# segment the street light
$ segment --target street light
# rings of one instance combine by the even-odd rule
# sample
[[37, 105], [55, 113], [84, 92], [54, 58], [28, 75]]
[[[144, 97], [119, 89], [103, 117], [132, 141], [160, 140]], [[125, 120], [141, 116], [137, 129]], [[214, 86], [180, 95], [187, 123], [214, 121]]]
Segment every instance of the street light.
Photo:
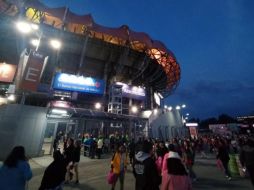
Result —
[[17, 22], [16, 26], [19, 31], [25, 34], [29, 33], [32, 31], [32, 27], [31, 26], [28, 22], [20, 21], [18, 22]]
[[168, 106], [168, 110], [171, 111], [173, 109], [171, 105], [169, 108]]
[[189, 116], [189, 113], [186, 113], [186, 116]]
[[166, 105], [164, 105], [164, 108], [167, 109], [169, 107]]
[[137, 113], [138, 111], [138, 110], [137, 106], [132, 106], [131, 109], [132, 113]]
[[51, 41], [50, 39], [50, 45], [55, 49], [60, 49], [61, 45], [62, 45], [60, 41], [56, 39], [52, 39]]
[[176, 110], [180, 110], [182, 108], [180, 106], [176, 106]]
[[182, 108], [185, 108], [187, 106], [184, 104], [183, 103]]
[[100, 110], [102, 106], [101, 103], [97, 102], [95, 105], [95, 109], [99, 110], [99, 108]]
[[36, 47], [38, 47], [40, 43], [40, 40], [38, 39], [32, 39], [31, 42], [32, 45]]

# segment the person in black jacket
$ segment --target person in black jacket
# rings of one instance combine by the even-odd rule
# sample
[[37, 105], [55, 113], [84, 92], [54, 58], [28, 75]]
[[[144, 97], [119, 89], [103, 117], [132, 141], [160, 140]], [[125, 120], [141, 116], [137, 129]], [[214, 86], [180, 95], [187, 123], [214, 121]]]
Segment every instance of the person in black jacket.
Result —
[[229, 170], [228, 165], [230, 159], [228, 150], [226, 144], [222, 139], [220, 142], [220, 144], [218, 150], [217, 159], [220, 159], [223, 165], [225, 172], [225, 174], [229, 181], [230, 179], [231, 181], [231, 175]]
[[64, 158], [66, 166], [67, 171], [66, 174], [66, 183], [70, 183], [68, 182], [70, 181], [72, 177], [70, 176], [72, 176], [71, 169], [73, 168], [74, 158], [74, 140], [71, 138], [69, 138], [67, 142], [67, 145], [64, 152]]
[[240, 160], [243, 167], [247, 167], [246, 168], [248, 172], [253, 186], [254, 186], [254, 139], [253, 137], [249, 137], [248, 141], [247, 139], [247, 144], [243, 146], [240, 155]]
[[65, 179], [66, 169], [66, 167], [63, 156], [60, 151], [55, 151], [53, 154], [54, 161], [47, 167], [44, 173], [39, 190], [56, 189], [61, 189], [61, 187]]
[[80, 141], [78, 141], [76, 140], [74, 144], [74, 156], [73, 160], [74, 164], [73, 165], [76, 179], [75, 182], [77, 184], [79, 184], [79, 177], [78, 168], [78, 164], [80, 160], [80, 154], [81, 148]]
[[153, 148], [152, 143], [148, 142], [149, 141], [144, 141], [142, 145], [142, 151], [139, 151], [135, 156], [134, 164], [133, 165], [133, 172], [136, 179], [135, 188], [135, 190], [159, 190], [160, 181], [160, 177], [157, 171], [156, 165], [154, 160], [152, 158]]

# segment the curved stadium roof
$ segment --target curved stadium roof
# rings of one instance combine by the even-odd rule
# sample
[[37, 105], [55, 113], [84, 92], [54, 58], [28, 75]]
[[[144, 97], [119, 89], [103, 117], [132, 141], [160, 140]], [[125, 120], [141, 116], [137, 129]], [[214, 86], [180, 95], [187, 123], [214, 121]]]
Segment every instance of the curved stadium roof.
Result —
[[167, 85], [165, 91], [165, 95], [171, 93], [176, 87], [180, 79], [180, 67], [173, 53], [161, 42], [153, 39], [147, 34], [143, 32], [138, 32], [131, 30], [128, 26], [124, 25], [118, 28], [112, 28], [103, 26], [96, 23], [90, 14], [86, 15], [78, 15], [72, 12], [65, 7], [54, 8], [50, 8], [45, 5], [37, 0], [29, 1], [24, 1], [25, 3], [23, 5], [21, 0], [11, 0], [12, 4], [8, 3], [4, 0], [0, 0], [0, 13], [4, 12], [4, 13], [9, 15], [16, 16], [21, 9], [18, 7], [26, 7], [26, 18], [34, 22], [42, 22], [45, 24], [51, 25], [56, 28], [62, 29], [63, 28], [67, 31], [82, 35], [89, 35], [89, 37], [100, 39], [106, 42], [122, 46], [128, 46], [134, 50], [141, 52], [145, 52], [148, 57], [157, 61], [158, 64], [162, 66], [165, 73], [167, 77]]

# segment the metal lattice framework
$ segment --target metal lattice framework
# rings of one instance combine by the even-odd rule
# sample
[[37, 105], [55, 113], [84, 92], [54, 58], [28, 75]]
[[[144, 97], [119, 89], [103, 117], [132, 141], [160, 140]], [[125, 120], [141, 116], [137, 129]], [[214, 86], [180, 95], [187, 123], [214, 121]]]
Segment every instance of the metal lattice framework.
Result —
[[13, 0], [9, 1], [5, 0], [0, 0], [0, 14], [4, 13], [11, 16], [17, 16], [22, 10], [25, 14], [24, 16], [30, 21], [38, 23], [43, 23], [52, 26], [56, 28], [61, 29], [81, 35], [89, 35], [89, 37], [99, 39], [109, 43], [115, 44], [121, 46], [127, 46], [136, 51], [144, 52], [152, 59], [156, 60], [159, 65], [161, 65], [167, 77], [167, 83], [166, 88], [163, 92], [163, 96], [168, 96], [177, 86], [180, 80], [180, 74], [181, 72], [180, 67], [173, 53], [165, 47], [165, 46], [162, 42], [151, 39], [149, 35], [143, 32], [136, 32], [131, 30], [128, 26], [124, 25], [118, 28], [111, 28], [99, 25], [100, 24], [95, 23], [91, 15], [77, 15], [65, 7], [55, 8], [50, 8], [46, 6], [37, 0], [29, 1]]

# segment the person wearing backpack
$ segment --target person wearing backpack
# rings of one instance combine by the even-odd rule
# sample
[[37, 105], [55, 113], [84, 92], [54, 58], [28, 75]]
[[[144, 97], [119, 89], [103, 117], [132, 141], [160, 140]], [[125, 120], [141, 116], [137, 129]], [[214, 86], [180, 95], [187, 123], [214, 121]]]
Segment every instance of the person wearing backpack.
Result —
[[148, 141], [144, 141], [142, 144], [142, 150], [138, 152], [135, 156], [135, 158], [133, 166], [133, 173], [135, 177], [136, 180], [135, 185], [135, 190], [159, 190], [159, 186], [161, 181], [154, 159], [152, 158], [153, 152], [153, 147], [152, 143]]

